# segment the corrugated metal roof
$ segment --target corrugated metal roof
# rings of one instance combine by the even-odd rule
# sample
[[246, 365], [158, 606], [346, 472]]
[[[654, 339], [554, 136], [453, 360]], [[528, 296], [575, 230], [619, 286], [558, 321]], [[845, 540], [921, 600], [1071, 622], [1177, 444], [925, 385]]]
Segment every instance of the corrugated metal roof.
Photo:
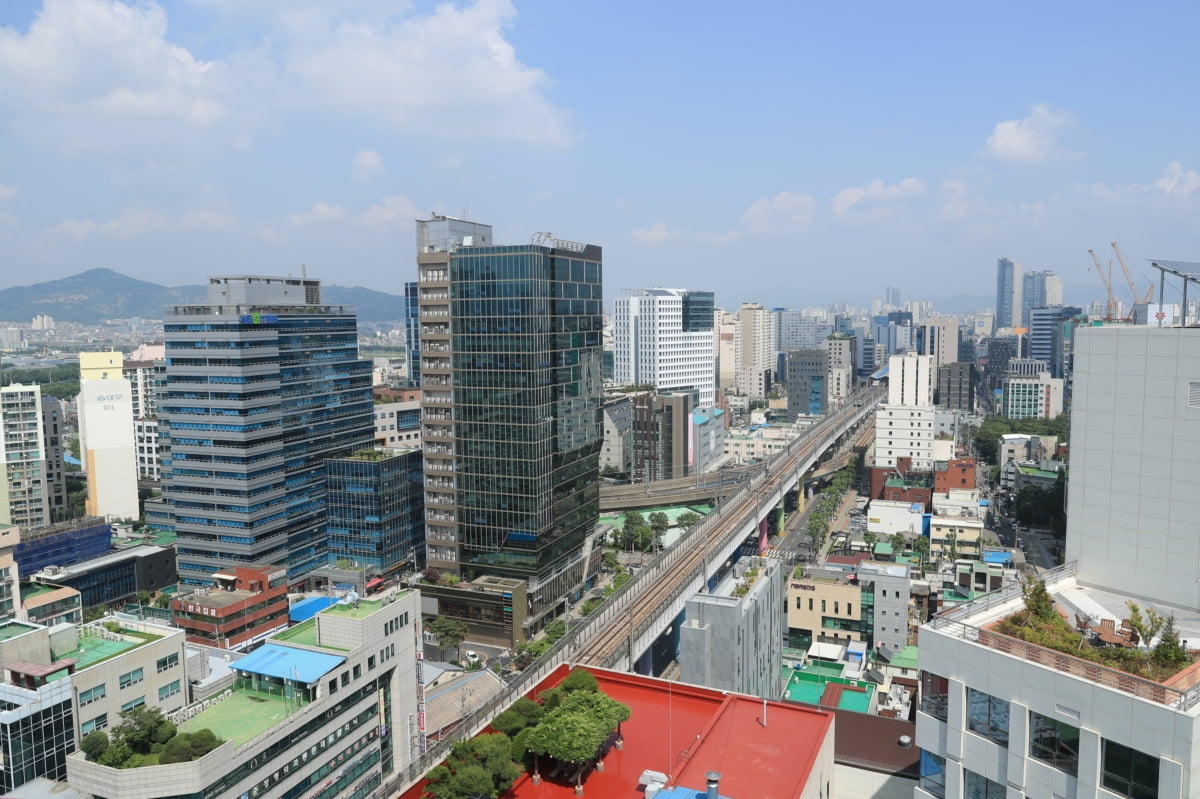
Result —
[[312, 684], [345, 661], [345, 657], [291, 648], [270, 643], [266, 644], [237, 661], [234, 667], [237, 671], [252, 673]]

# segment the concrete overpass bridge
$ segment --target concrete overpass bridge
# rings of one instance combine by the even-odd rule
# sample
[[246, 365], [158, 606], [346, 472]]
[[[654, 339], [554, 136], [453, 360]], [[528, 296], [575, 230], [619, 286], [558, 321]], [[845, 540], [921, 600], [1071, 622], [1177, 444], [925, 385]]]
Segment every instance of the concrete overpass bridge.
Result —
[[[643, 483], [618, 485], [606, 484], [600, 487], [600, 509], [601, 513], [688, 504], [715, 504], [739, 490], [742, 484], [758, 465], [729, 464], [717, 472], [708, 472], [687, 477]], [[873, 416], [860, 425], [854, 440], [816, 465], [806, 477], [806, 481], [818, 481], [828, 478], [847, 464], [851, 455], [858, 455], [860, 464], [873, 436]]]
[[[886, 396], [885, 390], [878, 388], [856, 394], [854, 403], [830, 415], [769, 460], [743, 470], [744, 478], [702, 522], [689, 529], [677, 543], [641, 570], [585, 619], [569, 620], [567, 633], [544, 655], [498, 695], [465, 720], [456, 739], [472, 736], [483, 730], [493, 718], [534, 687], [559, 665], [568, 662], [631, 671], [645, 652], [684, 609], [687, 599], [697, 593], [750, 536], [757, 535], [764, 551], [776, 508], [788, 492], [802, 489], [813, 467], [820, 465], [828, 452], [844, 445], [850, 435], [856, 443], [866, 436], [859, 426]], [[407, 789], [446, 757], [451, 741], [442, 741], [432, 745], [383, 787], [382, 795], [393, 796]]]

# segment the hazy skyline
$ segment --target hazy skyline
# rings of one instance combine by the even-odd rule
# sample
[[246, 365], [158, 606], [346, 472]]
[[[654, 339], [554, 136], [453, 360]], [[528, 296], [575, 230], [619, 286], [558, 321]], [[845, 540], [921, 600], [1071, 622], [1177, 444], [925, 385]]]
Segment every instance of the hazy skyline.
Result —
[[413, 219], [437, 211], [490, 223], [499, 243], [524, 243], [536, 230], [604, 246], [606, 307], [622, 288], [656, 285], [711, 289], [726, 308], [744, 300], [791, 307], [845, 301], [863, 305], [893, 284], [908, 300], [973, 295], [992, 305], [997, 257], [1011, 257], [1029, 269], [1053, 269], [1064, 279], [1066, 301], [1080, 304], [1103, 296], [1086, 249], [1111, 257], [1107, 242], [1120, 240], [1142, 285], [1149, 279], [1148, 256], [1200, 261], [1194, 226], [1200, 207], [1200, 147], [1192, 80], [1198, 65], [1189, 35], [1200, 15], [1191, 4], [1160, 4], [1149, 10], [1114, 4], [945, 4], [812, 7], [794, 3], [713, 4], [486, 0], [442, 5], [375, 0], [194, 0], [156, 3], [107, 0], [5, 0], [0, 18], [0, 287], [33, 283], [101, 266], [167, 285], [199, 284], [209, 273], [299, 274], [401, 294], [403, 281], [415, 279]]

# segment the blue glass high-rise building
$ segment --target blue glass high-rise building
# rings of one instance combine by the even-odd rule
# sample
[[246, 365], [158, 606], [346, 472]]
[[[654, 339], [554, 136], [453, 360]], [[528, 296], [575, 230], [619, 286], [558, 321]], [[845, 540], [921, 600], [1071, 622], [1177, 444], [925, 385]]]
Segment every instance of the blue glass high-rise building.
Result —
[[344, 559], [375, 568], [382, 578], [423, 568], [425, 552], [422, 454], [419, 449], [406, 450], [378, 448], [356, 452], [345, 457], [326, 460], [327, 521], [330, 560], [335, 561]]
[[163, 467], [163, 496], [174, 513], [180, 578], [183, 583], [210, 584], [213, 574], [240, 564], [265, 563], [286, 566], [290, 582], [328, 561], [324, 460], [373, 446], [371, 362], [358, 358], [356, 317], [351, 307], [322, 305], [319, 281], [306, 278], [235, 276], [209, 278], [208, 304], [170, 307], [164, 315], [166, 374], [159, 406], [160, 424], [170, 450]]
[[589, 577], [589, 563], [584, 562], [585, 544], [598, 518], [598, 472], [601, 441], [602, 305], [601, 248], [539, 236], [531, 245], [492, 246], [490, 227], [444, 217], [418, 222], [418, 260], [421, 316], [422, 400], [425, 460], [427, 557], [429, 564], [467, 579], [495, 576], [528, 580], [528, 629], [537, 629]]

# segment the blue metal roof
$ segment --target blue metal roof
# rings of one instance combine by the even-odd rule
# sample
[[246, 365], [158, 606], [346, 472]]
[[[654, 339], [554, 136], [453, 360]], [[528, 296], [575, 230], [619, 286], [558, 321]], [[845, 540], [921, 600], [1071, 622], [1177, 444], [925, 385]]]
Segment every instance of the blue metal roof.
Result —
[[889, 376], [890, 363], [883, 366], [871, 375], [870, 379], [876, 380], [885, 378]]
[[289, 613], [289, 621], [293, 623], [303, 622], [313, 617], [319, 612], [334, 604], [338, 601], [336, 598], [324, 596], [316, 596], [301, 601], [291, 606]]
[[310, 684], [315, 682], [345, 661], [344, 657], [281, 646], [269, 642], [236, 662], [232, 666], [238, 671], [252, 673]]

